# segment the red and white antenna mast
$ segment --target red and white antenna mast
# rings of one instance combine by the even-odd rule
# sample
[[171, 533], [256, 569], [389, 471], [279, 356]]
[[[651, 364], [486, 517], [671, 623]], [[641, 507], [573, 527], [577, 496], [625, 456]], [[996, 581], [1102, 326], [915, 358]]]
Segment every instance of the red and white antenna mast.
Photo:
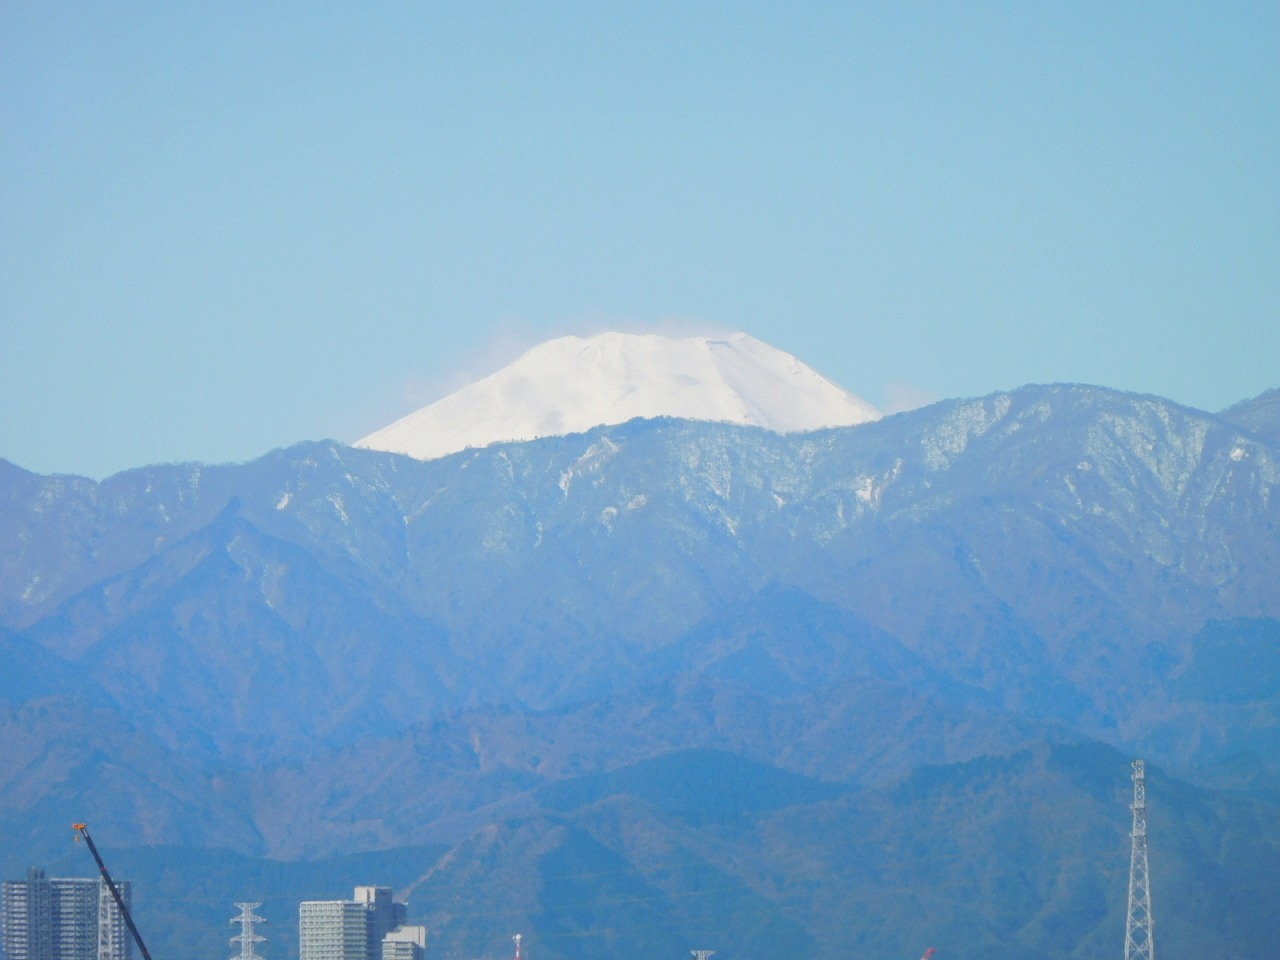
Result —
[[522, 940], [522, 934], [516, 933], [512, 938], [515, 945], [515, 949], [514, 960], [522, 960], [521, 946]]

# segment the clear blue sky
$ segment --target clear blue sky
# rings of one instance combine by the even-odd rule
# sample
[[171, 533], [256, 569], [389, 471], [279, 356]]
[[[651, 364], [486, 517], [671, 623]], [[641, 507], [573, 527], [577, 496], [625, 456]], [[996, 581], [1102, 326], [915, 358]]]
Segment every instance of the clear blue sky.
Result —
[[0, 455], [32, 470], [102, 476], [130, 466], [173, 460], [240, 461], [303, 438], [357, 439], [519, 347], [566, 332], [682, 321], [744, 330], [795, 355], [874, 404], [987, 393], [1031, 382], [1087, 381], [1217, 410], [1280, 383], [1280, 5], [1270, 3], [728, 3], [553, 4], [67, 3], [8, 0], [0, 8]]

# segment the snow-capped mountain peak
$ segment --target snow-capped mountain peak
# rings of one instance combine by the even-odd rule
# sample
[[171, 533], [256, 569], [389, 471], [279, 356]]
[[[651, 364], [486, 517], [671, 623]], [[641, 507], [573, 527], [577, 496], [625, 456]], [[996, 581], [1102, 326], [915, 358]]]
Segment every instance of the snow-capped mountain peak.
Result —
[[873, 406], [828, 380], [797, 359], [742, 332], [723, 337], [682, 337], [611, 332], [589, 337], [567, 336], [542, 343], [504, 368], [357, 441], [356, 446], [432, 459], [470, 447], [580, 432], [599, 425], [616, 424], [636, 418], [672, 417], [753, 425], [784, 433], [858, 424], [881, 417]]

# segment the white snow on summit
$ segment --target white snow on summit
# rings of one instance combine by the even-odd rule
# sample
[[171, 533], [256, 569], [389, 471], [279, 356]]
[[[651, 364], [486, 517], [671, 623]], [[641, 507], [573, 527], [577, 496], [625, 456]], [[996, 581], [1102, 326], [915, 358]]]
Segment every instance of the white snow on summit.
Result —
[[669, 417], [760, 426], [778, 432], [796, 432], [868, 422], [882, 416], [874, 407], [826, 379], [794, 357], [740, 332], [723, 337], [672, 338], [653, 334], [613, 333], [584, 337], [569, 336], [548, 341], [532, 349], [506, 367], [355, 442], [358, 447], [401, 453], [426, 461], [471, 447], [580, 432], [599, 425], [619, 424], [635, 418]]

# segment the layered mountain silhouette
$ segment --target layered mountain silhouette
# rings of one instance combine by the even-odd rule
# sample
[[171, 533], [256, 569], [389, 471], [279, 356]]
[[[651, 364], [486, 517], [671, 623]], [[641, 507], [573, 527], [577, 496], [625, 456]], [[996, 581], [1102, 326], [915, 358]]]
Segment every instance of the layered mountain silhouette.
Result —
[[[674, 954], [702, 945], [738, 957], [907, 955], [947, 943], [957, 955], [1080, 957], [1121, 949], [1128, 859], [1128, 757], [1148, 759], [1153, 891], [1162, 956], [1259, 956], [1280, 932], [1272, 904], [1280, 851], [1280, 422], [1269, 394], [1218, 415], [1102, 388], [1058, 384], [945, 403], [857, 425], [789, 435], [746, 425], [654, 418], [424, 460], [332, 443], [305, 443], [239, 466], [150, 466], [101, 481], [35, 475], [0, 462], [0, 753], [0, 867], [67, 859], [70, 822], [82, 819], [133, 874], [141, 918], [173, 933], [172, 949], [224, 949], [224, 896], [335, 897], [302, 862], [359, 863], [363, 882], [394, 882], [410, 890], [411, 914], [430, 923], [437, 957], [501, 956], [515, 931], [543, 958]], [[144, 895], [149, 875], [176, 899], [184, 874], [210, 894], [207, 928]]]

